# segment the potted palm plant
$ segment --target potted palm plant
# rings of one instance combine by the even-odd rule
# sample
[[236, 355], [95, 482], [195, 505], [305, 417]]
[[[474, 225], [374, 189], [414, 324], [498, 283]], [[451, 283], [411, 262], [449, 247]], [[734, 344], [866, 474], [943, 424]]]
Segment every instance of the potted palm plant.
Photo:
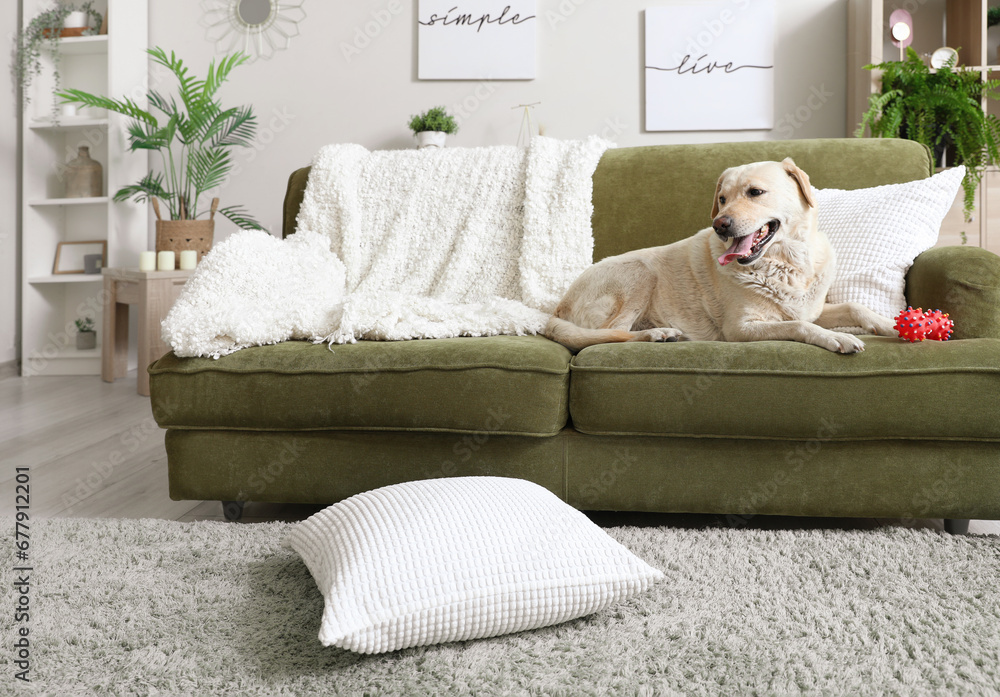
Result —
[[[210, 249], [214, 232], [214, 216], [216, 211], [241, 228], [261, 228], [260, 224], [240, 205], [218, 208], [218, 198], [203, 206], [209, 191], [221, 185], [233, 169], [232, 147], [252, 147], [256, 133], [256, 118], [250, 105], [223, 109], [215, 95], [232, 70], [248, 60], [247, 54], [236, 53], [211, 62], [205, 80], [192, 76], [180, 58], [158, 47], [147, 50], [154, 61], [171, 71], [177, 80], [180, 102], [151, 88], [147, 95], [149, 104], [166, 118], [159, 118], [127, 97], [120, 100], [71, 89], [58, 92], [63, 101], [107, 110], [129, 117], [127, 131], [130, 150], [156, 151], [161, 157], [160, 171], [151, 171], [138, 182], [121, 188], [114, 196], [115, 201], [133, 200], [140, 202], [151, 201], [156, 215], [157, 251], [179, 251], [190, 248], [198, 251], [198, 259]], [[165, 204], [167, 217], [162, 219], [160, 202]]]
[[458, 133], [458, 126], [454, 117], [448, 114], [443, 106], [434, 107], [419, 115], [413, 115], [408, 125], [417, 138], [419, 148], [434, 147], [444, 147], [447, 135]]
[[912, 48], [907, 48], [906, 59], [865, 66], [870, 70], [882, 70], [882, 89], [870, 97], [869, 105], [855, 134], [861, 138], [868, 127], [873, 137], [905, 138], [922, 143], [935, 152], [935, 161], [966, 166], [966, 175], [963, 181], [965, 218], [969, 222], [973, 210], [975, 193], [987, 165], [1000, 160], [1000, 121], [982, 108], [982, 97], [997, 99], [1000, 80], [983, 80], [978, 71], [957, 70], [953, 60], [933, 72]]

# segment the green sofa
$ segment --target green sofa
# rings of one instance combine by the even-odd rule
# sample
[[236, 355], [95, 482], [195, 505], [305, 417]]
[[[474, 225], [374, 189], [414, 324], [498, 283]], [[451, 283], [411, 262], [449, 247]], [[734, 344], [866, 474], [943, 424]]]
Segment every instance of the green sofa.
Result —
[[[918, 257], [907, 277], [907, 298], [914, 306], [947, 308], [956, 324], [955, 341], [912, 344], [886, 337], [867, 337], [867, 351], [849, 357], [795, 342], [622, 344], [593, 346], [575, 355], [539, 335], [364, 343], [333, 347], [298, 341], [246, 349], [217, 360], [164, 356], [149, 367], [152, 411], [165, 433], [171, 498], [226, 501], [227, 518], [238, 518], [244, 501], [328, 503], [377, 487], [414, 479], [475, 474], [526, 478], [547, 487], [576, 508], [599, 510], [854, 517], [943, 518], [957, 531], [968, 518], [1000, 519], [1000, 257], [978, 248], [935, 248]], [[924, 178], [933, 171], [929, 153], [914, 142], [895, 140], [821, 139], [810, 140], [621, 148], [606, 152], [593, 177], [595, 260], [629, 250], [668, 243], [708, 225], [715, 181], [728, 165], [793, 157], [819, 188], [859, 188]], [[292, 234], [309, 169], [300, 169], [290, 177], [284, 208], [284, 235]]]

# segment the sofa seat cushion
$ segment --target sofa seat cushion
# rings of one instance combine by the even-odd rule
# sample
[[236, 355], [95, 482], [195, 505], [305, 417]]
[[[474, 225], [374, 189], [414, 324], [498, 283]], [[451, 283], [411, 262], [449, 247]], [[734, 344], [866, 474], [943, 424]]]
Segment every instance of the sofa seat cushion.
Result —
[[995, 416], [1000, 408], [1000, 339], [975, 339], [944, 342], [928, 341], [912, 344], [894, 338], [865, 336], [866, 351], [852, 355], [840, 355], [803, 343], [770, 341], [746, 343], [704, 342], [605, 344], [584, 349], [571, 362], [570, 414], [576, 430], [590, 434], [825, 440], [880, 439], [1000, 439], [1000, 421]]
[[330, 347], [297, 341], [248, 348], [216, 360], [208, 358], [180, 358], [168, 353], [149, 367], [153, 414], [160, 427], [193, 429], [294, 430], [374, 430], [549, 435], [555, 434], [566, 425], [570, 353], [560, 345], [538, 336], [496, 336], [390, 342], [361, 342]]

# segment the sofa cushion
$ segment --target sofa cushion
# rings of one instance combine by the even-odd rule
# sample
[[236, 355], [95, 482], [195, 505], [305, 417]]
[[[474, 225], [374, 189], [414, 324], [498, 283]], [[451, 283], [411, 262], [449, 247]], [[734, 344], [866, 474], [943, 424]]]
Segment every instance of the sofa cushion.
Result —
[[589, 434], [802, 439], [820, 441], [827, 439], [1000, 439], [1000, 423], [995, 416], [1000, 407], [1000, 340], [982, 339], [942, 342], [928, 341], [912, 344], [894, 338], [865, 336], [866, 351], [852, 355], [840, 355], [803, 343], [768, 341], [746, 343], [704, 342], [605, 344], [584, 349], [573, 359], [569, 409], [576, 430]]
[[170, 353], [149, 366], [152, 406], [157, 423], [163, 428], [270, 430], [376, 430], [551, 435], [566, 426], [570, 352], [560, 345], [537, 336], [495, 336], [396, 342], [361, 342], [331, 347], [296, 341], [249, 348], [221, 358], [178, 358]]

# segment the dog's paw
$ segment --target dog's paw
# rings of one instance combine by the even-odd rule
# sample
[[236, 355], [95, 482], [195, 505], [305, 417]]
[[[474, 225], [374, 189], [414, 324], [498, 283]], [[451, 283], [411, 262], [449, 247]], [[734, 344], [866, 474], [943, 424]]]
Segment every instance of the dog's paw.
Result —
[[870, 321], [867, 326], [864, 327], [865, 333], [882, 336], [898, 337], [898, 333], [893, 322], [889, 319], [878, 316]]
[[643, 330], [636, 333], [632, 341], [663, 342], [676, 342], [683, 336], [683, 332], [675, 328], [652, 328], [654, 329]]
[[831, 351], [843, 354], [851, 354], [861, 352], [865, 350], [865, 344], [856, 336], [851, 334], [836, 332], [829, 332], [829, 336], [825, 337], [826, 341], [821, 345]]

